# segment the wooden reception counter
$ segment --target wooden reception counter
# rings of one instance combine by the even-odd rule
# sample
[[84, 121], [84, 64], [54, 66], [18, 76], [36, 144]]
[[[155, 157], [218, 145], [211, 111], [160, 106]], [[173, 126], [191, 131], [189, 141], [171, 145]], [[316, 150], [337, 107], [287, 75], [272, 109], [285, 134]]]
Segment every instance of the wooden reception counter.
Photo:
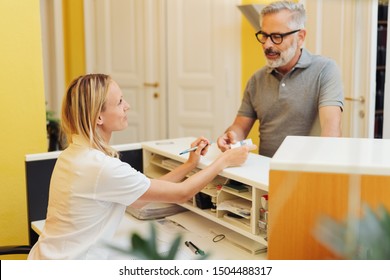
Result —
[[390, 140], [380, 139], [334, 138], [288, 136], [270, 162], [269, 195], [268, 259], [328, 259], [341, 258], [332, 253], [315, 238], [313, 232], [321, 216], [326, 215], [337, 220], [345, 220], [349, 214], [361, 213], [361, 203], [366, 203], [375, 208], [381, 203], [390, 210]]

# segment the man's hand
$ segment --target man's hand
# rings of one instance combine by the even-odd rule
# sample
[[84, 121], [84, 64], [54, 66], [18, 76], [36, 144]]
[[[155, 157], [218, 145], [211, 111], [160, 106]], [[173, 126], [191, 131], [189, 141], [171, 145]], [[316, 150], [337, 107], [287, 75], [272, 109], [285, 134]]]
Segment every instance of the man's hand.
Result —
[[217, 139], [217, 144], [220, 150], [223, 152], [231, 148], [230, 144], [235, 144], [237, 141], [237, 135], [234, 131], [230, 130], [223, 135], [221, 136]]

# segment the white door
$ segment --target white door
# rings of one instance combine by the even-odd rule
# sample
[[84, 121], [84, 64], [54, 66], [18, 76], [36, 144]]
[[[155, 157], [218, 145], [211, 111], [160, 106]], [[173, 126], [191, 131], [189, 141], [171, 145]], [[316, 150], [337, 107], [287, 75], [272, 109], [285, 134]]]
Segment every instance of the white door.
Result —
[[125, 98], [131, 106], [128, 117], [129, 127], [124, 131], [113, 134], [112, 144], [137, 142], [149, 139], [157, 139], [165, 137], [166, 121], [158, 115], [166, 115], [165, 96], [165, 85], [163, 77], [163, 70], [158, 67], [161, 63], [157, 50], [164, 49], [163, 35], [157, 27], [165, 25], [159, 13], [161, 1], [141, 0], [118, 0], [112, 1], [102, 0], [85, 1], [86, 66], [88, 73], [97, 72], [109, 74], [120, 86]]
[[87, 71], [108, 73], [117, 81], [131, 106], [129, 117], [129, 129], [114, 135], [113, 144], [118, 144], [176, 137], [203, 135], [213, 140], [232, 122], [239, 104], [240, 80], [240, 15], [236, 6], [239, 0], [220, 0], [216, 1], [204, 0], [94, 0], [85, 0], [85, 20]]
[[307, 27], [308, 33], [306, 41], [306, 48], [314, 53], [332, 57], [338, 64], [341, 70], [344, 87], [345, 103], [343, 118], [343, 137], [373, 137], [374, 132], [376, 64], [377, 14], [378, 4], [377, 0], [366, 0], [362, 1], [352, 0], [315, 0], [304, 1], [307, 12]]
[[230, 125], [237, 111], [240, 93], [239, 83], [240, 79], [240, 13], [236, 5], [238, 1], [225, 1], [195, 0], [189, 1], [167, 0], [167, 48], [168, 58], [169, 124], [169, 133], [170, 137], [203, 135], [215, 140]]

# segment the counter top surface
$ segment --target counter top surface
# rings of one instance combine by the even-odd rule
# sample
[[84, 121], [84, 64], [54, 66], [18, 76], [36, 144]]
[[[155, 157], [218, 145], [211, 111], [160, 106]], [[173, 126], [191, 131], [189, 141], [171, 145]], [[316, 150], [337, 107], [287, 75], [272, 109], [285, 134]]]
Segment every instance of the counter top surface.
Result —
[[[247, 160], [243, 165], [236, 167], [230, 167], [223, 170], [220, 175], [235, 179], [262, 189], [268, 191], [269, 169], [270, 158], [258, 155], [250, 152]], [[188, 154], [179, 155], [180, 152], [190, 148], [191, 143], [197, 138], [192, 137], [182, 138], [143, 142], [142, 147], [184, 163], [188, 158]], [[198, 166], [203, 168], [211, 164], [221, 153], [216, 144], [215, 143], [210, 146], [207, 154], [203, 157], [202, 157]]]
[[390, 175], [390, 139], [349, 138], [314, 137], [294, 136], [288, 136], [270, 161], [270, 170], [285, 170], [298, 171], [357, 174], [376, 175]]

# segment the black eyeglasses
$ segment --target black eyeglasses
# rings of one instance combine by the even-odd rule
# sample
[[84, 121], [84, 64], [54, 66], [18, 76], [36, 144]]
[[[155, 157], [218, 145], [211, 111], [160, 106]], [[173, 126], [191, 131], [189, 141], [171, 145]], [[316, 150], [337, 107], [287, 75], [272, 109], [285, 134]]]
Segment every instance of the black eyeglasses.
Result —
[[260, 30], [255, 35], [257, 39], [261, 44], [265, 44], [267, 40], [268, 37], [270, 37], [272, 42], [277, 45], [281, 44], [283, 42], [283, 38], [286, 36], [293, 34], [300, 31], [302, 29], [298, 29], [285, 33], [274, 33], [268, 34]]

